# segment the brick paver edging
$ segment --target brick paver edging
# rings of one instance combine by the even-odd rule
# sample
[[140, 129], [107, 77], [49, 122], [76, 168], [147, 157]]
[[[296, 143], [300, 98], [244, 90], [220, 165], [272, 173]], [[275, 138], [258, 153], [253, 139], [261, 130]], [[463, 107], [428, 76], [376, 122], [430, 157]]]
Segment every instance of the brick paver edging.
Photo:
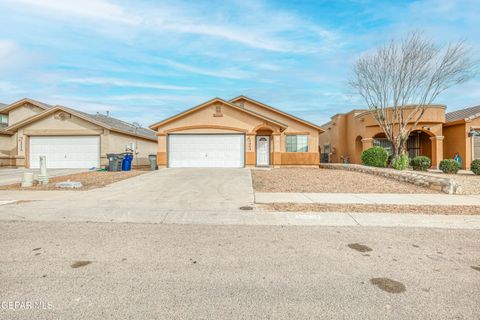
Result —
[[345, 170], [365, 173], [380, 176], [399, 181], [405, 182], [435, 190], [439, 190], [448, 194], [455, 194], [459, 191], [459, 187], [456, 182], [449, 178], [436, 177], [418, 172], [404, 171], [398, 171], [393, 169], [372, 167], [362, 165], [354, 164], [323, 163], [321, 163], [319, 168]]

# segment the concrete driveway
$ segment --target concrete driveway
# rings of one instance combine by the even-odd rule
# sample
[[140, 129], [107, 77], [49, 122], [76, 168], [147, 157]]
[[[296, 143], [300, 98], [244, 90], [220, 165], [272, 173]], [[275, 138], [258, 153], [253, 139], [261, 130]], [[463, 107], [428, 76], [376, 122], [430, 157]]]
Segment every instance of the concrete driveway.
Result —
[[140, 206], [144, 203], [150, 203], [155, 204], [155, 208], [162, 208], [180, 210], [222, 210], [237, 209], [241, 206], [253, 203], [253, 190], [249, 169], [211, 168], [172, 168], [170, 169], [160, 170], [116, 183], [101, 189], [92, 190], [89, 194], [90, 199], [117, 201], [126, 204], [132, 204]]
[[[39, 169], [17, 168], [0, 168], [0, 185], [8, 185], [17, 183], [21, 182], [24, 172], [30, 172], [34, 173], [34, 179], [37, 179], [40, 171]], [[87, 169], [49, 169], [47, 174], [51, 177], [67, 175], [80, 172], [87, 171]]]
[[242, 212], [239, 208], [245, 206], [253, 206], [254, 196], [249, 169], [197, 169], [168, 169], [155, 171], [115, 183], [103, 188], [84, 191], [0, 191], [0, 200], [24, 200], [19, 204], [8, 204], [0, 206], [0, 219], [11, 219], [53, 221], [109, 221], [167, 223], [172, 219], [188, 223], [190, 218], [199, 220], [204, 223], [220, 220], [226, 223], [233, 219], [244, 219], [239, 215], [231, 214]]

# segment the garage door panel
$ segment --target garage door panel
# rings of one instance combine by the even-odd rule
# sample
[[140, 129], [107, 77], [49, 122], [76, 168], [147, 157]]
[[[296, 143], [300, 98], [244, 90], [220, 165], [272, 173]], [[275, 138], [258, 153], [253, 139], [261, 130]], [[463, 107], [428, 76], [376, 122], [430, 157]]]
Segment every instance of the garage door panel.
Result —
[[169, 135], [169, 148], [168, 152], [169, 160], [169, 167], [244, 167], [244, 135], [240, 134], [234, 134], [230, 135], [222, 134], [200, 135], [191, 134], [187, 135]]
[[44, 155], [47, 159], [47, 168], [82, 168], [99, 167], [100, 153], [100, 140], [98, 136], [36, 136], [30, 137], [30, 168], [39, 168], [39, 157]]

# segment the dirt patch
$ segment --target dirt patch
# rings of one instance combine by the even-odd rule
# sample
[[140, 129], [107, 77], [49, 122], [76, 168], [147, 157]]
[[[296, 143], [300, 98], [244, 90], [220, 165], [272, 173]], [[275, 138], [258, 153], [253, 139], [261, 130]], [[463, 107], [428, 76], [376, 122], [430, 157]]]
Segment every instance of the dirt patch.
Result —
[[403, 193], [407, 194], [412, 193], [436, 193], [440, 192], [407, 183], [388, 179], [383, 177], [362, 173], [342, 170], [338, 170], [315, 168], [279, 168], [270, 170], [252, 170], [252, 176], [254, 189], [258, 192], [300, 192], [323, 193]]
[[78, 268], [83, 267], [92, 263], [91, 261], [75, 261], [75, 262], [71, 264], [71, 268]]
[[370, 278], [370, 283], [376, 286], [382, 290], [387, 292], [390, 293], [394, 293], [396, 294], [401, 293], [406, 291], [406, 288], [404, 284], [400, 282], [387, 278], [372, 278], [371, 280]]
[[478, 271], [480, 271], [480, 266], [471, 266], [472, 269]]
[[[0, 190], [64, 190], [69, 191], [86, 190], [104, 187], [112, 183], [131, 178], [149, 172], [144, 170], [133, 170], [129, 171], [112, 172], [98, 171], [92, 171], [79, 173], [57, 177], [53, 177], [49, 179], [49, 183], [46, 185], [42, 185], [36, 184], [32, 187], [26, 188], [22, 188], [20, 184], [16, 184], [5, 186], [0, 186]], [[59, 188], [55, 187], [56, 182], [75, 181], [81, 182], [83, 186], [80, 188]]]
[[274, 203], [272, 204], [257, 204], [257, 207], [266, 211], [299, 212], [313, 214], [325, 212], [365, 213], [397, 213], [420, 214], [455, 215], [480, 215], [480, 206], [470, 206], [454, 205], [442, 206], [420, 205], [403, 205], [369, 204], [312, 204], [290, 203]]
[[370, 247], [357, 243], [352, 243], [347, 245], [348, 247], [357, 251], [364, 253], [364, 252], [368, 252], [373, 251]]

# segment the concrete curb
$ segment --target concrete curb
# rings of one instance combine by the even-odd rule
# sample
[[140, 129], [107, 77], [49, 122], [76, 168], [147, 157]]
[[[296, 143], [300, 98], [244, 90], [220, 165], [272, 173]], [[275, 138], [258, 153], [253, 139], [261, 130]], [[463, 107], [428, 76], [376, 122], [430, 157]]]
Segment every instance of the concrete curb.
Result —
[[451, 205], [480, 206], [480, 195], [457, 195], [435, 194], [398, 194], [364, 193], [265, 193], [255, 192], [255, 202], [261, 204], [281, 203], [330, 204], [380, 204], [403, 205], [436, 205], [447, 206]]

